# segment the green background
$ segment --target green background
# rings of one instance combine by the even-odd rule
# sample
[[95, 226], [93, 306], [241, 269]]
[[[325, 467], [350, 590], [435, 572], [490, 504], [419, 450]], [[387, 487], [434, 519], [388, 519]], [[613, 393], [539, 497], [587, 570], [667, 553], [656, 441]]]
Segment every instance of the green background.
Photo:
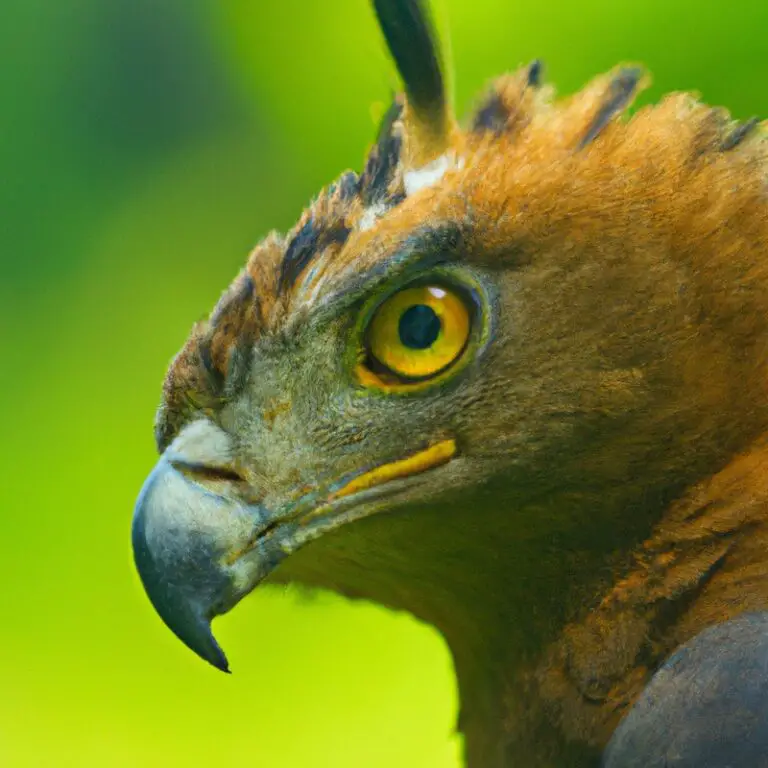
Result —
[[[163, 627], [143, 594], [131, 562], [129, 530], [133, 501], [154, 460], [152, 421], [165, 367], [195, 321], [206, 313], [243, 262], [250, 247], [271, 228], [288, 229], [313, 193], [347, 167], [359, 168], [395, 81], [365, 0], [61, 0], [1, 0], [0, 9], [0, 370], [2, 508], [0, 528], [0, 766], [92, 766], [215, 765], [443, 768], [459, 765], [460, 743], [451, 735], [457, 701], [447, 651], [436, 634], [406, 617], [337, 598], [260, 590], [217, 624], [217, 632], [236, 674], [225, 677], [195, 658]], [[735, 3], [670, 0], [619, 3], [614, 0], [446, 0], [437, 7], [442, 28], [450, 27], [456, 103], [463, 112], [489, 78], [538, 56], [547, 61], [547, 77], [566, 93], [619, 61], [644, 61], [656, 77], [650, 99], [670, 89], [698, 89], [709, 103], [727, 105], [736, 117], [768, 116], [768, 3], [759, 0]]]

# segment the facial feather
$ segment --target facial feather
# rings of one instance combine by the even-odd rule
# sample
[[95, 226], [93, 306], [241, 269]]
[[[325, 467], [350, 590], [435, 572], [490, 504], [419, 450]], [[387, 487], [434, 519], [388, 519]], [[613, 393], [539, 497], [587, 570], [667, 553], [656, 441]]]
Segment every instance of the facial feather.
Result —
[[[208, 322], [196, 330], [170, 370], [158, 430], [166, 443], [188, 403], [204, 404], [212, 412], [242, 384], [248, 350], [264, 332], [275, 333], [345, 292], [345, 283], [365, 284], [366, 275], [391, 268], [411, 233], [449, 226], [461, 233], [462, 252], [444, 256], [496, 270], [505, 269], [511, 260], [544, 263], [546, 253], [555, 253], [551, 269], [568, 269], [574, 264], [592, 263], [596, 272], [609, 272], [614, 261], [627, 259], [626, 295], [649, 281], [648, 294], [665, 292], [663, 269], [685, 270], [686, 291], [696, 290], [706, 307], [690, 309], [728, 314], [744, 339], [760, 339], [766, 305], [763, 268], [752, 254], [764, 247], [764, 225], [757, 202], [765, 198], [767, 144], [759, 125], [733, 123], [722, 110], [714, 110], [685, 95], [669, 96], [660, 106], [644, 108], [629, 121], [617, 121], [629, 98], [623, 86], [637, 82], [623, 70], [601, 77], [565, 102], [552, 102], [549, 89], [531, 85], [530, 66], [511, 76], [500, 78], [452, 150], [464, 166], [448, 168], [437, 182], [406, 197], [397, 139], [403, 128], [399, 109], [391, 111], [360, 179], [348, 172], [321, 194], [286, 238], [272, 236], [253, 252], [245, 270], [224, 296]], [[602, 325], [598, 311], [580, 321], [586, 329]], [[383, 211], [371, 226], [370, 205]], [[632, 277], [633, 268], [645, 272]]]

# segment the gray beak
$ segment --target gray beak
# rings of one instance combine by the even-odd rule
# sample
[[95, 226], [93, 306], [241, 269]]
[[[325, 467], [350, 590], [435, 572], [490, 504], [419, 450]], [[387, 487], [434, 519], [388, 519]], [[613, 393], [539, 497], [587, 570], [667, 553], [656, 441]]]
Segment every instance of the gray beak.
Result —
[[208, 489], [179, 471], [163, 456], [148, 477], [137, 500], [132, 527], [132, 540], [135, 563], [148, 596], [163, 621], [189, 648], [218, 669], [229, 672], [228, 662], [211, 631], [211, 620], [230, 609], [274, 567], [267, 552], [252, 551], [248, 557], [232, 564], [232, 554], [246, 550], [264, 524], [265, 514], [260, 507], [248, 506]]

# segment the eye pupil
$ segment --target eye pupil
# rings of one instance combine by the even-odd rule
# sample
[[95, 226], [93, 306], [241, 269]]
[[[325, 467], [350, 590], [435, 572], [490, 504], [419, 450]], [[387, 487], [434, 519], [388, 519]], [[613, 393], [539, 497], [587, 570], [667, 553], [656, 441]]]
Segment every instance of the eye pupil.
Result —
[[399, 320], [398, 331], [400, 340], [404, 346], [414, 349], [425, 349], [431, 346], [439, 336], [442, 327], [440, 318], [432, 308], [423, 304], [415, 304], [404, 311]]

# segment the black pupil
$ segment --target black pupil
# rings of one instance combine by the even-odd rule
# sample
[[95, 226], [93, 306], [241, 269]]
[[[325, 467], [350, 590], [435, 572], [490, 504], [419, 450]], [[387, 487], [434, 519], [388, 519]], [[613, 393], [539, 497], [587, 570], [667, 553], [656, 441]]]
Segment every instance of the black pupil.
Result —
[[404, 346], [414, 349], [425, 349], [431, 346], [438, 337], [441, 330], [441, 320], [431, 307], [421, 304], [417, 304], [408, 308], [400, 317], [398, 329], [400, 339]]

